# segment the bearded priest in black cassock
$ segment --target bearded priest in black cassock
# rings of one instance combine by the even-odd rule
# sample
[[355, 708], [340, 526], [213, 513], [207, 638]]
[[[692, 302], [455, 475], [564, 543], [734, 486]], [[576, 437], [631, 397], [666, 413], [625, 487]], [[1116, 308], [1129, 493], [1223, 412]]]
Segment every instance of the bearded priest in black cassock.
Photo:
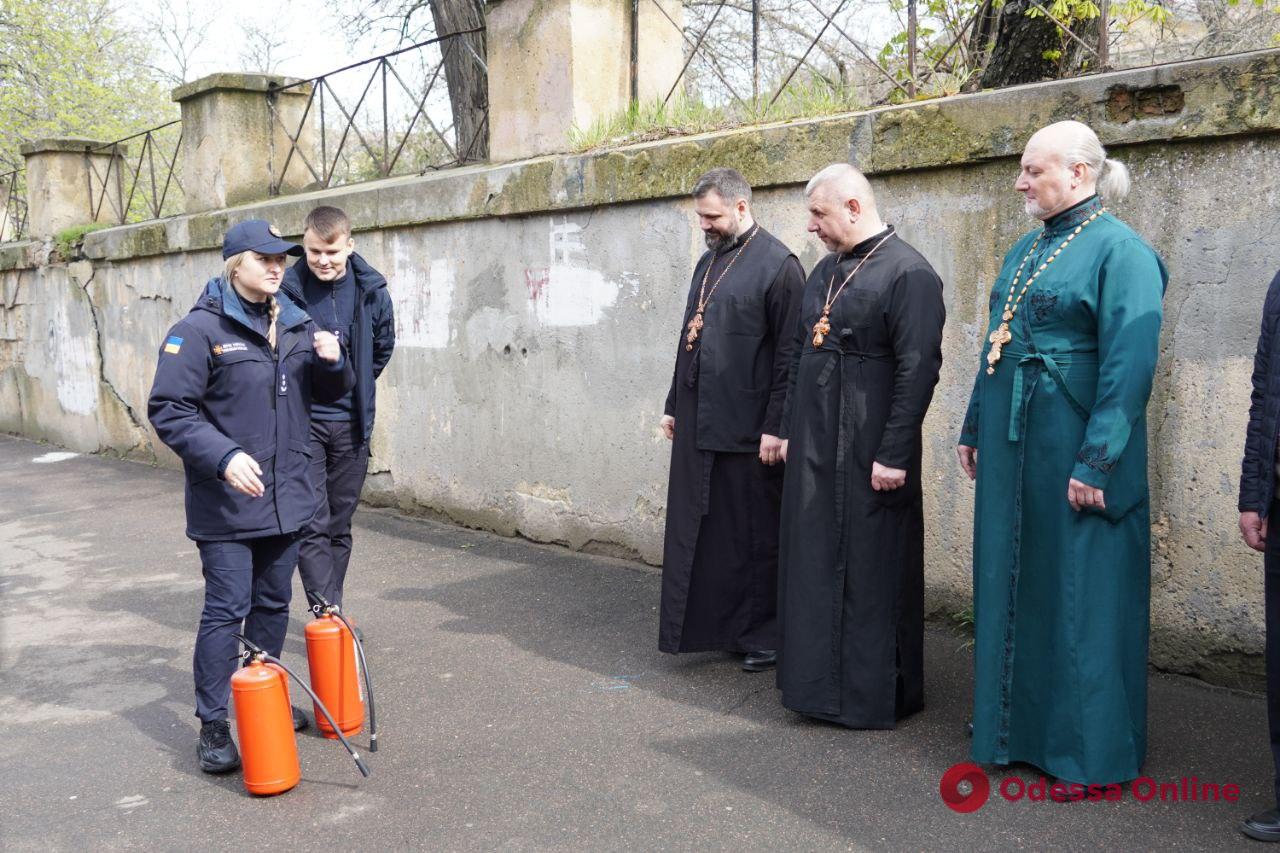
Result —
[[695, 209], [709, 249], [696, 265], [679, 337], [674, 375], [660, 426], [672, 445], [664, 551], [659, 648], [665, 652], [727, 651], [744, 654], [743, 669], [760, 672], [776, 661], [777, 538], [783, 471], [779, 433], [804, 270], [787, 247], [753, 221], [750, 209], [751, 188], [734, 169], [717, 168], [700, 177], [694, 188]]
[[804, 289], [784, 427], [786, 470], [781, 523], [779, 604], [780, 642], [778, 680], [783, 706], [803, 714], [857, 728], [893, 728], [897, 720], [920, 709], [923, 703], [923, 581], [922, 424], [939, 376], [944, 315], [943, 284], [926, 259], [880, 219], [871, 187], [863, 175], [848, 164], [835, 164], [819, 172], [806, 188], [810, 229], [831, 252], [812, 270]]

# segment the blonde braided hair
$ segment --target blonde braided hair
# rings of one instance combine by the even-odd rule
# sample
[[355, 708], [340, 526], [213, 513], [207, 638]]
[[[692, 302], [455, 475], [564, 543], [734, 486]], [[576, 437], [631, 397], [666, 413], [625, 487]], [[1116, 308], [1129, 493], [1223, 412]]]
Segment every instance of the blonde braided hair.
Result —
[[277, 343], [277, 319], [280, 312], [280, 305], [274, 294], [268, 297], [269, 303], [269, 325], [267, 333], [267, 338], [272, 349], [275, 350]]

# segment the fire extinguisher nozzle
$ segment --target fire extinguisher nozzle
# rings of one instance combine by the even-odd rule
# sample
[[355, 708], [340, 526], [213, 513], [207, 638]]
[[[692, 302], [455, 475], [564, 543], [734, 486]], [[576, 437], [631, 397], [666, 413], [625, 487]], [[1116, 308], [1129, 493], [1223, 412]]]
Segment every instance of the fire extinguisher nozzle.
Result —
[[363, 759], [356, 755], [355, 761], [364, 778], [370, 777], [371, 772], [367, 765], [364, 763]]
[[370, 738], [370, 742], [369, 749], [370, 752], [376, 752], [378, 748], [377, 736], [376, 733], [372, 733]]

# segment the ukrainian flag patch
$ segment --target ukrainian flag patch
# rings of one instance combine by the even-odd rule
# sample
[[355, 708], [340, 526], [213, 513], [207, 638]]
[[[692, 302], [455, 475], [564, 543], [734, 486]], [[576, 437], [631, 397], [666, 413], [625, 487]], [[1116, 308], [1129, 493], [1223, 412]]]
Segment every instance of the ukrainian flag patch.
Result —
[[163, 348], [163, 352], [171, 354], [178, 354], [184, 339], [176, 336], [170, 336], [166, 341]]

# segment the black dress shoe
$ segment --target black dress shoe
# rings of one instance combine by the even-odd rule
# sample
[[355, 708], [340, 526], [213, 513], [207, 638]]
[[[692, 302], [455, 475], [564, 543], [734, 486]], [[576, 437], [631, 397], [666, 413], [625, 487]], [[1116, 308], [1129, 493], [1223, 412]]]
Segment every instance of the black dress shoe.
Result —
[[1247, 836], [1256, 840], [1267, 842], [1280, 842], [1280, 809], [1273, 808], [1256, 814], [1244, 820], [1240, 826], [1241, 831]]
[[206, 722], [202, 724], [197, 754], [202, 771], [213, 774], [230, 772], [238, 768], [241, 764], [237, 749], [231, 738], [229, 723], [225, 719]]
[[295, 707], [291, 707], [293, 727], [295, 732], [304, 730], [308, 727], [309, 723], [304, 713]]
[[747, 653], [744, 657], [742, 667], [743, 670], [749, 672], [760, 672], [774, 667], [777, 662], [777, 654], [776, 650], [760, 650]]
[[971, 739], [973, 737], [974, 729], [974, 725], [971, 720], [966, 723], [965, 729], [966, 731], [966, 736]]

